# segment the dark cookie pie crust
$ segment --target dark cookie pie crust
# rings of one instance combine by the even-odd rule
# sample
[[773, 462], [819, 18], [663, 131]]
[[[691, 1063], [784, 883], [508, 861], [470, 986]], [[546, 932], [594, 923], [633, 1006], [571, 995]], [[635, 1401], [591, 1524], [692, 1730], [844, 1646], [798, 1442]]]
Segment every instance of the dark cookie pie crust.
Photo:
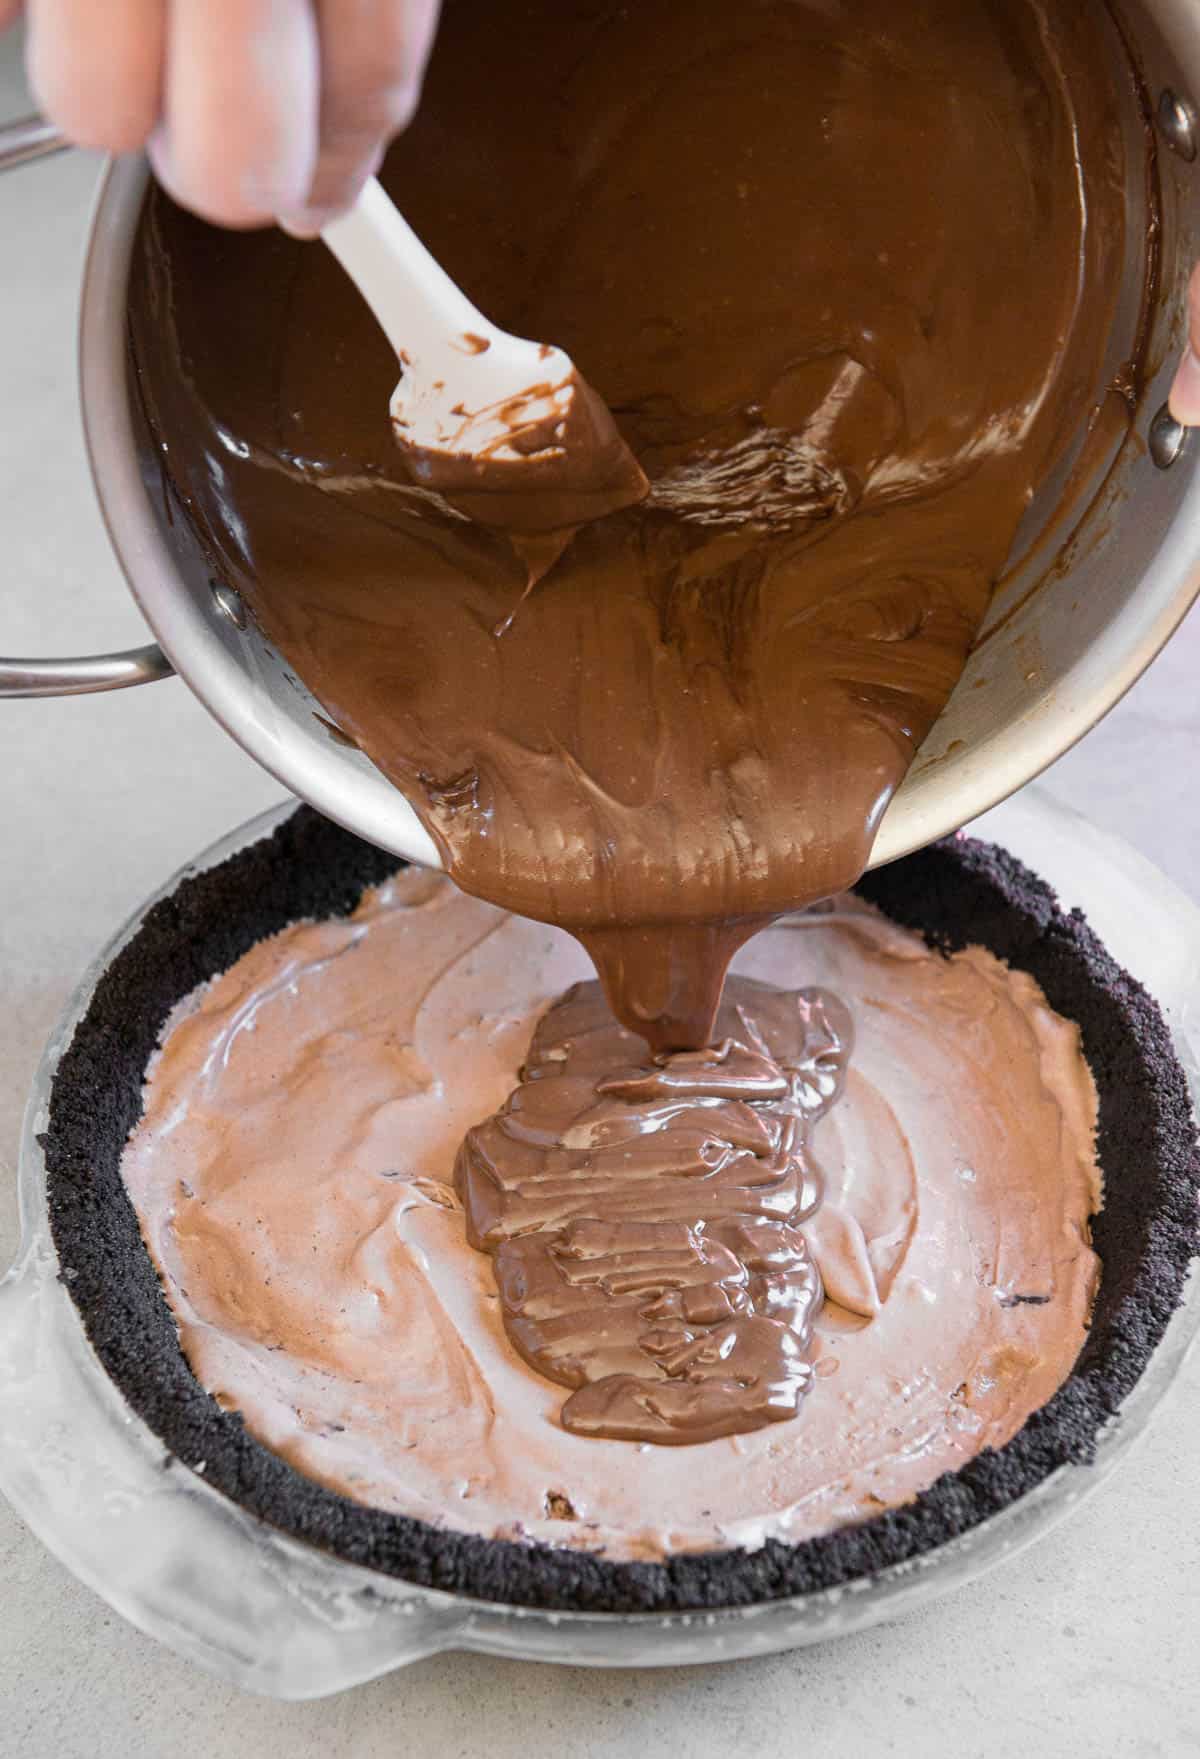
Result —
[[271, 834], [207, 872], [189, 875], [155, 907], [103, 975], [55, 1075], [44, 1137], [51, 1227], [67, 1287], [105, 1372], [167, 1448], [163, 1464], [204, 1462], [206, 1482], [282, 1531], [357, 1564], [435, 1588], [508, 1604], [593, 1612], [665, 1612], [736, 1606], [820, 1590], [883, 1570], [960, 1535], [1029, 1491], [1063, 1463], [1090, 1460], [1098, 1432], [1137, 1381], [1181, 1300], [1190, 1262], [1200, 1249], [1200, 1159], [1188, 1090], [1159, 1007], [1109, 956], [1078, 912], [1065, 913], [1045, 884], [1003, 850], [959, 835], [865, 877], [857, 890], [892, 918], [948, 952], [976, 942], [1036, 978], [1054, 1009], [1078, 1022], [1100, 1097], [1098, 1144], [1106, 1201], [1092, 1228], [1103, 1272], [1091, 1331], [1069, 1380], [1003, 1449], [986, 1451], [902, 1507], [798, 1545], [769, 1540], [762, 1548], [682, 1555], [657, 1563], [619, 1563], [578, 1552], [485, 1539], [360, 1505], [307, 1479], [247, 1434], [239, 1415], [221, 1410], [191, 1374], [119, 1171], [124, 1142], [140, 1116], [143, 1074], [171, 1008], [200, 983], [228, 968], [254, 944], [302, 917], [322, 919], [351, 912], [364, 889], [389, 877], [398, 862], [301, 807]]

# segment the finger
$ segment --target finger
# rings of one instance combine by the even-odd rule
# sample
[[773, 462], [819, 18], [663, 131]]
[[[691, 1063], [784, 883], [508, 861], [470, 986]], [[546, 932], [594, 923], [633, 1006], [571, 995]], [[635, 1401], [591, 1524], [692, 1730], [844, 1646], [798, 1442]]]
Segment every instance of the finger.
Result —
[[145, 144], [158, 116], [161, 98], [166, 0], [109, 0], [101, 7], [92, 0], [29, 0], [27, 58], [30, 80], [41, 109], [75, 144], [117, 153], [135, 150]]
[[1200, 264], [1191, 278], [1188, 301], [1189, 315], [1189, 339], [1187, 349], [1170, 394], [1170, 411], [1177, 421], [1188, 427], [1200, 426]]
[[257, 226], [302, 203], [312, 180], [316, 156], [318, 109], [318, 60], [316, 26], [309, 0], [169, 0], [163, 126], [151, 142], [152, 159], [160, 178], [177, 200], [211, 221], [228, 226]]
[[438, 0], [318, 0], [317, 9], [321, 62], [320, 143], [318, 161], [303, 211], [285, 217], [290, 230], [313, 233], [353, 202], [363, 183], [378, 167], [387, 142], [408, 124], [416, 108], [438, 17]]

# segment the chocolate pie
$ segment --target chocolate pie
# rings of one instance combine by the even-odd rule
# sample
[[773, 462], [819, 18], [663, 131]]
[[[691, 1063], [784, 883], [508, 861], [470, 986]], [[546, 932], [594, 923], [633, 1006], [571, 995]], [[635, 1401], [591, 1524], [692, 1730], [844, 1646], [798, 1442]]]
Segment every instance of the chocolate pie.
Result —
[[[1070, 1461], [1084, 1461], [1161, 1338], [1198, 1246], [1199, 1166], [1187, 1087], [1157, 1006], [1035, 876], [998, 849], [960, 836], [865, 877], [852, 895], [788, 920], [751, 944], [729, 984], [725, 1061], [684, 1062], [617, 1045], [621, 1073], [558, 1133], [575, 1159], [539, 1160], [537, 1107], [558, 1108], [617, 1033], [569, 936], [500, 913], [299, 810], [271, 836], [178, 885], [105, 972], [56, 1074], [45, 1141], [52, 1227], [66, 1282], [105, 1371], [164, 1444], [163, 1471], [203, 1467], [206, 1481], [272, 1525], [349, 1560], [417, 1582], [514, 1604], [622, 1612], [745, 1604], [851, 1581], [965, 1533]], [[664, 1127], [730, 1143], [666, 1220], [640, 1212], [637, 1177], [606, 1216], [579, 1156], [617, 1153], [628, 1110], [667, 1105]], [[692, 1366], [712, 1338], [719, 1369], [749, 1390], [738, 1421], [670, 1433], [680, 1411], [706, 1413], [708, 1380]], [[809, 1094], [802, 1147], [779, 1160], [780, 1069]], [[608, 1302], [607, 1359], [574, 1361], [578, 1312]], [[518, 1130], [533, 1157], [512, 1189], [492, 1179], [496, 1133]], [[788, 1373], [755, 1354], [763, 1325], [777, 1326]], [[572, 1300], [539, 1298], [564, 1268]], [[838, 1013], [838, 986], [853, 996], [854, 1033]], [[787, 1223], [768, 1213], [787, 1180]], [[613, 1224], [635, 1230], [613, 1261]], [[788, 956], [807, 974], [798, 1007]], [[639, 1316], [657, 1276], [653, 1327]], [[691, 1360], [670, 1352], [690, 1327]]]

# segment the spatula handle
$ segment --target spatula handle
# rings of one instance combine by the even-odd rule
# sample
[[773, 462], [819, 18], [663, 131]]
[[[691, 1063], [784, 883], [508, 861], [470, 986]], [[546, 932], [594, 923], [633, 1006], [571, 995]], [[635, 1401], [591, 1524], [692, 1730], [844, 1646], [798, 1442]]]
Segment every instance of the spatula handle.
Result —
[[423, 374], [449, 353], [464, 354], [463, 337], [476, 336], [490, 343], [497, 334], [492, 324], [474, 307], [421, 242], [374, 177], [365, 184], [354, 206], [324, 229], [322, 237], [354, 281], [401, 361], [419, 362]]

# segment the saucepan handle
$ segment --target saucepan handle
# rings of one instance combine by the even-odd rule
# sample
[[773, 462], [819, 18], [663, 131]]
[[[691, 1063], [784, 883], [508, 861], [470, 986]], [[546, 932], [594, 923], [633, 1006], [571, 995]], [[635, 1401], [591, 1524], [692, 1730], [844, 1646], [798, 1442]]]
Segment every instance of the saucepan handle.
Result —
[[158, 645], [150, 644], [143, 647], [100, 655], [38, 658], [0, 658], [0, 698], [67, 696], [109, 691], [152, 682], [171, 676], [174, 669]]
[[[40, 697], [83, 694], [118, 689], [170, 677], [173, 669], [157, 644], [135, 649], [93, 656], [37, 658], [0, 658], [0, 697]], [[35, 114], [0, 126], [0, 172], [56, 152], [70, 145], [54, 126]]]
[[65, 149], [71, 145], [54, 125], [35, 114], [0, 125], [0, 172]]

